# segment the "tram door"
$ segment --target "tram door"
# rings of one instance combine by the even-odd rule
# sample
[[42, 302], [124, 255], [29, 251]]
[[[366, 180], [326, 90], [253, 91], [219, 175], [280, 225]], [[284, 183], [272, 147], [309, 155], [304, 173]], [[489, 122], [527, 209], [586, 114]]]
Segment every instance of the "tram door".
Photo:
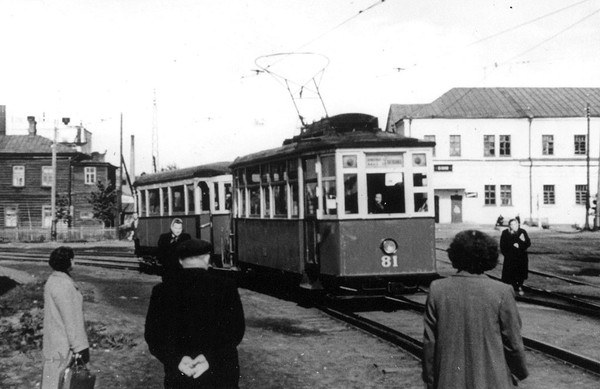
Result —
[[317, 184], [317, 177], [315, 165], [316, 158], [311, 157], [303, 160], [303, 169], [305, 181], [304, 186], [304, 260], [305, 273], [308, 277], [308, 281], [312, 286], [316, 282], [320, 271], [318, 245], [318, 234], [317, 211], [318, 207]]

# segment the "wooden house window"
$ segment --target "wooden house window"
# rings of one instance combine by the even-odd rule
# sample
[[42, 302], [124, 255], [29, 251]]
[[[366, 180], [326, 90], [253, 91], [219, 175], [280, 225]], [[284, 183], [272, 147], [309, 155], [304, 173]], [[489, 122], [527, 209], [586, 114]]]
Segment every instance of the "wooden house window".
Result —
[[15, 206], [6, 206], [5, 209], [5, 226], [8, 227], [17, 227], [18, 223], [18, 216], [17, 207]]
[[25, 185], [25, 167], [23, 166], [13, 166], [13, 186], [18, 187], [24, 187]]
[[85, 167], [84, 170], [84, 181], [86, 185], [94, 185], [96, 182], [96, 167]]
[[52, 185], [53, 173], [52, 166], [42, 166], [41, 183], [42, 187], [51, 187]]

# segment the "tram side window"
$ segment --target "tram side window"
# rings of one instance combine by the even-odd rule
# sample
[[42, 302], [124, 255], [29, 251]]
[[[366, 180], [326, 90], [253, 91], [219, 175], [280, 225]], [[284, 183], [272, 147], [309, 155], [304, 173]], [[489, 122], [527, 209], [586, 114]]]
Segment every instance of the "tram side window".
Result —
[[316, 215], [318, 207], [317, 187], [317, 183], [316, 181], [317, 177], [316, 168], [316, 158], [307, 158], [303, 160], [303, 169], [305, 185], [304, 191], [305, 209], [305, 215], [307, 216]]
[[238, 208], [239, 212], [238, 216], [241, 217], [245, 217], [246, 215], [246, 192], [245, 188], [241, 188], [238, 192], [239, 193], [239, 197]]
[[139, 199], [140, 198], [140, 205], [139, 211], [140, 209], [140, 215], [144, 216], [148, 216], [147, 214], [147, 210], [146, 205], [147, 201], [146, 194], [148, 192], [142, 191], [140, 193]]
[[324, 215], [337, 215], [337, 209], [335, 171], [335, 156], [326, 156], [321, 158], [322, 185], [324, 196]]
[[289, 184], [291, 199], [291, 216], [295, 218], [299, 217], [299, 200], [298, 175], [298, 164], [296, 159], [288, 160], [287, 166], [287, 170], [285, 173], [286, 178], [289, 180]]
[[161, 192], [162, 190], [163, 200], [163, 215], [169, 215], [169, 207], [168, 188], [160, 188]]
[[150, 189], [152, 190], [148, 190], [148, 194], [149, 200], [148, 198], [149, 206], [149, 212], [150, 216], [160, 215], [160, 202], [159, 189]]
[[188, 212], [193, 214], [195, 205], [194, 194], [194, 186], [192, 185], [186, 185], [186, 187], [188, 198]]
[[226, 210], [230, 211], [232, 206], [232, 185], [228, 183], [226, 183], [224, 184], [225, 196], [225, 210]]
[[373, 173], [367, 174], [367, 194], [369, 201], [369, 213], [405, 213], [405, 196], [404, 173], [395, 172], [393, 173]]
[[219, 190], [219, 186], [218, 182], [214, 182], [213, 185], [214, 183], [213, 189], [214, 187], [214, 200], [213, 200], [215, 212], [220, 210], [220, 205], [219, 194], [220, 196]]
[[198, 184], [198, 185], [200, 189], [201, 209], [204, 213], [210, 211], [210, 197], [209, 188], [206, 182], [202, 181], [201, 180]]
[[184, 192], [184, 186], [176, 186], [178, 187], [174, 187], [171, 189], [172, 199], [172, 211], [175, 213], [182, 213], [185, 211]]
[[358, 214], [358, 201], [357, 178], [357, 174], [344, 174], [344, 196], [345, 214]]
[[271, 164], [270, 171], [271, 175], [270, 180], [272, 185], [274, 212], [274, 217], [287, 217], [287, 196], [285, 178], [286, 163], [284, 161]]
[[259, 217], [260, 215], [260, 188], [258, 187], [254, 187], [248, 189], [249, 195], [250, 204], [249, 207], [249, 215], [252, 217]]
[[317, 182], [309, 182], [305, 184], [305, 214], [309, 216], [312, 215], [312, 216], [316, 215], [318, 203], [317, 193], [316, 192], [317, 186]]

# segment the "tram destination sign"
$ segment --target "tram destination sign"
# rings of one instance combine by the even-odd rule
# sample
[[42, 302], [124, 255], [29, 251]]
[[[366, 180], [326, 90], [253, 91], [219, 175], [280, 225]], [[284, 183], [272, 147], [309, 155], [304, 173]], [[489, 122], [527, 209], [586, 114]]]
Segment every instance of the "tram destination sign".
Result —
[[445, 164], [441, 165], [438, 164], [434, 165], [434, 171], [443, 172], [452, 172], [453, 170], [453, 165], [447, 164]]
[[366, 162], [367, 168], [393, 167], [403, 167], [403, 154], [369, 154], [366, 158]]

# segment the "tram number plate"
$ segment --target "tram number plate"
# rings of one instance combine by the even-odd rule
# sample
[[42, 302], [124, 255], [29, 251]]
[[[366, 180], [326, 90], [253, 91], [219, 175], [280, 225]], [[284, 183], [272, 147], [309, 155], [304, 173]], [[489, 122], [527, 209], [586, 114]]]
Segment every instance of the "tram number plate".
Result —
[[398, 259], [397, 255], [387, 256], [389, 255], [385, 255], [381, 257], [381, 266], [385, 268], [394, 267], [398, 267]]

